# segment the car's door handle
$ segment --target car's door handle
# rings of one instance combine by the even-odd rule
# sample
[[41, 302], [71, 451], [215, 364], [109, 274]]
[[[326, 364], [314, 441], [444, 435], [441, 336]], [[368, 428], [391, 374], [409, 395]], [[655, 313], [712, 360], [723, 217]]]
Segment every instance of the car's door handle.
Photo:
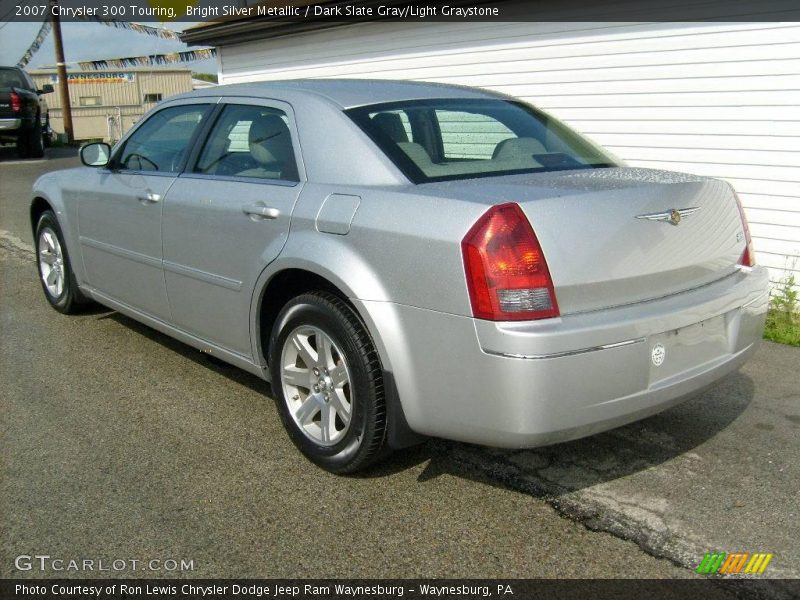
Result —
[[150, 192], [148, 192], [144, 195], [137, 198], [143, 203], [157, 203], [161, 201], [162, 197], [158, 194]]
[[280, 215], [280, 211], [276, 208], [268, 207], [261, 203], [255, 203], [257, 204], [246, 205], [242, 207], [243, 212], [255, 220], [275, 219]]

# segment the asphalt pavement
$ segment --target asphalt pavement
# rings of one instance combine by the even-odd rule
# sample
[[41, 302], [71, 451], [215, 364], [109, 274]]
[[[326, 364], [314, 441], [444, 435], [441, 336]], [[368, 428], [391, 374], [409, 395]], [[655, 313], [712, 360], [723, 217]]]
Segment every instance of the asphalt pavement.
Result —
[[[30, 187], [37, 174], [78, 164], [75, 149], [51, 149], [43, 161], [17, 161], [8, 147], [0, 149], [0, 493], [0, 577], [83, 576], [92, 574], [19, 569], [17, 556], [42, 554], [63, 559], [126, 560], [126, 567], [114, 576], [272, 577], [692, 577], [705, 552], [769, 552], [775, 555], [763, 577], [800, 577], [800, 527], [798, 523], [800, 456], [800, 350], [766, 342], [743, 370], [698, 397], [651, 419], [583, 440], [527, 451], [505, 451], [435, 440], [397, 454], [362, 476], [337, 478], [303, 460], [284, 433], [267, 384], [101, 306], [77, 317], [62, 316], [48, 307], [38, 282], [27, 215]], [[177, 572], [130, 566], [150, 559], [192, 561], [192, 568]]]

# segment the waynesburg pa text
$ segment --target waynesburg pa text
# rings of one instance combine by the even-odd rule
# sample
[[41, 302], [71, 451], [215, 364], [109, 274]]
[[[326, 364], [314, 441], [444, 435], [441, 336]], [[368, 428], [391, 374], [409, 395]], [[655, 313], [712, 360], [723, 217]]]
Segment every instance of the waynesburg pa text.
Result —
[[112, 580], [105, 583], [98, 583], [94, 585], [68, 584], [61, 583], [49, 585], [33, 584], [35, 585], [17, 584], [14, 591], [18, 595], [41, 595], [50, 594], [56, 596], [80, 595], [99, 597], [103, 595], [141, 596], [178, 595], [199, 598], [226, 596], [259, 597], [296, 597], [302, 594], [306, 596], [346, 596], [355, 597], [364, 595], [403, 598], [406, 594], [418, 592], [423, 595], [436, 597], [455, 596], [480, 597], [484, 598], [492, 596], [514, 596], [513, 588], [507, 584], [496, 584], [496, 590], [491, 590], [489, 585], [432, 585], [422, 583], [418, 586], [373, 584], [365, 585], [339, 583], [332, 585], [298, 584], [222, 584], [200, 585], [190, 583], [176, 584], [171, 583], [149, 584], [114, 583]]

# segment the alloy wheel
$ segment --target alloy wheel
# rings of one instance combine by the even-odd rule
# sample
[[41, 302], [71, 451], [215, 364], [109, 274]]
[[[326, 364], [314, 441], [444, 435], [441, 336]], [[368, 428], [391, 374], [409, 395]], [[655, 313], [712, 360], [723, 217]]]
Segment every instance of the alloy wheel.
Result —
[[331, 337], [318, 327], [300, 326], [293, 330], [286, 339], [282, 349], [280, 371], [282, 389], [289, 413], [301, 431], [315, 443], [324, 446], [332, 446], [342, 440], [349, 429], [352, 419], [353, 403], [350, 373], [343, 354]]
[[44, 227], [39, 234], [39, 260], [40, 274], [49, 295], [55, 299], [60, 297], [63, 292], [65, 280], [64, 271], [64, 258], [62, 249], [56, 233], [48, 227]]

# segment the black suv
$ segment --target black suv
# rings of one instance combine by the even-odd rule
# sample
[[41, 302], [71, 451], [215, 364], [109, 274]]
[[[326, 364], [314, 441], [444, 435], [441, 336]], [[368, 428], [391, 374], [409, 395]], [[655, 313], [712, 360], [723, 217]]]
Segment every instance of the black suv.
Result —
[[17, 151], [20, 158], [41, 158], [44, 154], [44, 147], [50, 144], [52, 133], [50, 129], [47, 104], [40, 96], [53, 92], [53, 86], [48, 84], [37, 90], [30, 76], [18, 67], [0, 67], [0, 142], [16, 141]]

